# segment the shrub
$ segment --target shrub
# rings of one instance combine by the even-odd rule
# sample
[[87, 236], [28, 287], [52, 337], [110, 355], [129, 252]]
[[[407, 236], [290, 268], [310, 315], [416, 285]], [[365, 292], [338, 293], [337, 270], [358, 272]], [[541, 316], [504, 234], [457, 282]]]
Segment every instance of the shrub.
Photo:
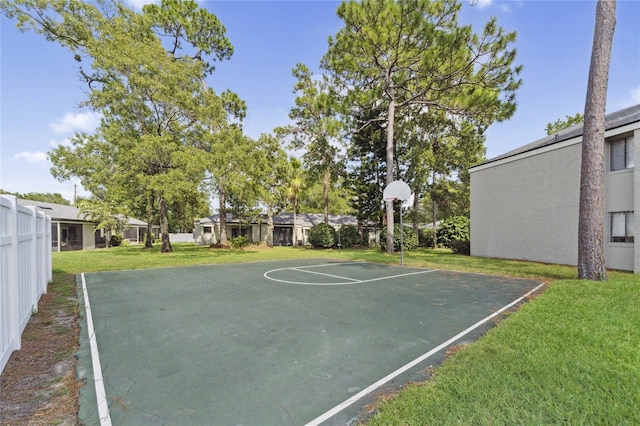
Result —
[[[403, 245], [405, 250], [411, 250], [416, 249], [419, 245], [418, 236], [412, 228], [404, 226]], [[400, 251], [400, 224], [394, 224], [394, 251]], [[387, 228], [388, 227], [384, 226], [381, 231], [380, 238], [380, 245], [382, 250], [387, 250], [386, 241]]]
[[442, 222], [438, 230], [438, 241], [446, 247], [451, 247], [451, 243], [455, 241], [468, 241], [470, 238], [470, 234], [469, 219], [464, 216], [455, 216], [447, 219]]
[[335, 242], [335, 236], [336, 232], [334, 228], [329, 225], [324, 223], [320, 223], [311, 227], [309, 230], [308, 240], [311, 245], [316, 248], [330, 248], [334, 246]]
[[469, 240], [466, 240], [462, 241], [453, 241], [449, 244], [453, 252], [457, 254], [470, 255], [470, 242]]
[[110, 246], [112, 247], [116, 247], [121, 245], [122, 241], [122, 237], [117, 235], [112, 235], [110, 238]]
[[433, 247], [433, 229], [429, 228], [425, 228], [427, 229], [419, 229], [418, 236], [419, 242], [419, 246], [422, 247]]
[[340, 245], [345, 248], [347, 248], [359, 243], [361, 238], [359, 233], [357, 227], [351, 225], [348, 225], [341, 227], [339, 237], [340, 241]]
[[248, 236], [236, 236], [238, 237], [231, 238], [229, 241], [231, 245], [232, 248], [237, 249], [241, 249], [250, 245], [250, 242]]

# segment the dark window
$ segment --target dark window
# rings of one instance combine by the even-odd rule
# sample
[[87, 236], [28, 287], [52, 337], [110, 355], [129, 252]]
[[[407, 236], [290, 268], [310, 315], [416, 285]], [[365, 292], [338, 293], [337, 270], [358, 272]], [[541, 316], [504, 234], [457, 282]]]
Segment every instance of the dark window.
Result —
[[61, 230], [61, 237], [60, 239], [61, 251], [76, 250], [83, 250], [83, 242], [82, 225], [78, 224], [60, 224]]
[[611, 242], [634, 242], [635, 216], [633, 212], [615, 212], [611, 214]]
[[617, 140], [610, 142], [610, 169], [611, 171], [627, 169], [634, 167], [634, 146], [632, 137], [628, 137], [623, 139]]

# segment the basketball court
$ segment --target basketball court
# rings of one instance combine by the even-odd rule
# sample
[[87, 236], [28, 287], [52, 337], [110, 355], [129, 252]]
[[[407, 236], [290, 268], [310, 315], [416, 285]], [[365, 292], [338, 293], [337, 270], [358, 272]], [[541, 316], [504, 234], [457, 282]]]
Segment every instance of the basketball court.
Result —
[[79, 420], [86, 424], [258, 425], [356, 424], [365, 408], [381, 392], [396, 389], [407, 381], [423, 379], [428, 369], [441, 363], [448, 347], [476, 339], [493, 324], [494, 318], [542, 286], [536, 281], [475, 274], [322, 259], [317, 259], [82, 274], [77, 278], [82, 289], [82, 325], [78, 375], [87, 381], [81, 390]]

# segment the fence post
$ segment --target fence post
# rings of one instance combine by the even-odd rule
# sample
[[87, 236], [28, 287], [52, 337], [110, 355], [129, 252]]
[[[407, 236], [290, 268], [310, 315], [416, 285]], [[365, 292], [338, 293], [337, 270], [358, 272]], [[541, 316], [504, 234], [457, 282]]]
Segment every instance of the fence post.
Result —
[[37, 212], [36, 207], [31, 206], [27, 206], [27, 209], [31, 211], [30, 220], [30, 229], [31, 249], [29, 255], [31, 259], [31, 269], [29, 272], [30, 277], [29, 282], [31, 289], [31, 298], [30, 303], [32, 312], [38, 312], [38, 302], [40, 294], [37, 273], [37, 269], [39, 266], [37, 259]]
[[51, 216], [45, 215], [45, 236], [46, 234], [45, 243], [46, 265], [47, 276], [47, 283], [52, 281], [52, 250], [53, 252], [52, 243], [52, 231]]
[[10, 302], [9, 309], [10, 338], [13, 342], [13, 350], [18, 350], [21, 348], [20, 311], [20, 302], [18, 285], [11, 285], [11, 283], [18, 283], [19, 278], [18, 253], [18, 217], [17, 198], [14, 196], [5, 196], [9, 201], [11, 205], [8, 226], [9, 233], [11, 240], [9, 251], [8, 268], [9, 284], [9, 298]]

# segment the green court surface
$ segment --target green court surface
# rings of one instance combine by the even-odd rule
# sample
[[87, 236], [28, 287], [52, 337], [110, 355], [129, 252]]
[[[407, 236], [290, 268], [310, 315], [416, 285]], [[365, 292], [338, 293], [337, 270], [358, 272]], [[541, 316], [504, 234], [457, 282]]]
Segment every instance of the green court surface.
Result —
[[84, 302], [78, 375], [86, 381], [80, 396], [80, 421], [86, 424], [143, 425], [254, 425], [355, 424], [365, 408], [381, 392], [399, 387], [402, 383], [423, 378], [427, 369], [442, 362], [446, 348], [478, 337], [494, 323], [492, 318], [541, 284], [536, 281], [483, 275], [363, 263], [318, 259], [95, 273], [78, 276], [79, 286], [85, 285], [91, 312]]

